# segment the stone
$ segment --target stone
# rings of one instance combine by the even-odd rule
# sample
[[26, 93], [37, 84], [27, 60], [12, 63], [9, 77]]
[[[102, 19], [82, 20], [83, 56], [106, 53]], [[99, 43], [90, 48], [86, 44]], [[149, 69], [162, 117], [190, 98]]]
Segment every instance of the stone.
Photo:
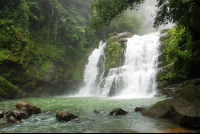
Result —
[[4, 117], [4, 113], [1, 109], [0, 111], [0, 118], [3, 118]]
[[12, 111], [9, 109], [7, 109], [5, 113], [5, 115], [6, 115]]
[[32, 112], [32, 114], [37, 114], [41, 113], [41, 109], [37, 106], [33, 104], [26, 102], [22, 101], [18, 101], [16, 104], [16, 108], [20, 109], [21, 108], [23, 107], [28, 108], [26, 109]]
[[56, 119], [59, 121], [71, 121], [76, 119], [80, 117], [77, 116], [72, 114], [65, 111], [57, 111], [56, 115]]
[[96, 108], [94, 111], [94, 113], [100, 113], [100, 110], [99, 112]]
[[151, 107], [149, 106], [145, 106], [143, 107], [137, 107], [136, 106], [135, 111], [140, 111], [141, 112]]
[[9, 116], [7, 122], [10, 123], [18, 123], [19, 121], [12, 116]]
[[171, 118], [169, 107], [169, 105], [168, 107], [170, 101], [174, 101], [170, 99], [166, 99], [168, 100], [160, 101], [158, 102], [149, 108], [145, 110], [142, 111], [142, 115], [147, 116], [153, 117], [156, 118]]
[[192, 102], [188, 102], [181, 100], [177, 101], [175, 101], [171, 102], [169, 108], [170, 106], [170, 111], [172, 118], [174, 121], [175, 122], [180, 125], [183, 126], [191, 127], [200, 128], [200, 100], [197, 100]]
[[112, 116], [119, 115], [125, 115], [129, 113], [120, 108], [115, 108], [115, 109], [111, 111], [108, 115]]
[[195, 100], [200, 100], [200, 88], [192, 84], [188, 84], [190, 85], [186, 85], [178, 95], [173, 98], [178, 99], [180, 99], [185, 100], [191, 102]]
[[6, 115], [8, 119], [10, 116], [11, 116], [18, 120], [27, 119], [29, 118], [29, 114], [28, 114], [27, 110], [20, 109], [17, 109], [13, 110], [7, 114]]
[[7, 114], [6, 115], [8, 119], [10, 116], [11, 116], [18, 120], [21, 120], [20, 113], [20, 112], [16, 110], [12, 110], [12, 111]]

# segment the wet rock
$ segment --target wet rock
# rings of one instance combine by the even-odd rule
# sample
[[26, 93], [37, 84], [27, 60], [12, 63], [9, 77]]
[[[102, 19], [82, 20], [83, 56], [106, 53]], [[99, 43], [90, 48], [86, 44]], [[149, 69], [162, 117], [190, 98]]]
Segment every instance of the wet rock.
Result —
[[113, 97], [111, 96], [115, 96], [119, 94], [120, 94], [120, 93], [123, 88], [123, 80], [122, 76], [118, 76], [120, 77], [117, 77], [113, 80], [112, 85], [109, 92], [108, 96]]
[[21, 108], [23, 107], [30, 111], [34, 114], [38, 114], [41, 113], [41, 109], [37, 106], [33, 104], [22, 101], [18, 101], [16, 104], [16, 108], [20, 109]]
[[143, 107], [137, 107], [136, 106], [135, 111], [140, 111], [141, 112], [151, 107], [149, 106], [145, 106]]
[[1, 109], [0, 111], [0, 118], [3, 118], [4, 117], [4, 113]]
[[94, 113], [100, 113], [100, 110], [99, 112], [96, 108], [94, 111]]
[[108, 115], [112, 116], [117, 115], [125, 115], [129, 113], [120, 108], [115, 108], [117, 109], [112, 110]]
[[10, 123], [18, 123], [19, 121], [15, 118], [13, 116], [9, 116], [7, 122]]
[[147, 116], [153, 117], [156, 118], [171, 118], [169, 107], [169, 105], [170, 101], [174, 101], [170, 99], [168, 99], [166, 100], [157, 102], [156, 104], [147, 109], [143, 111], [142, 110], [142, 115]]
[[5, 115], [6, 115], [12, 111], [13, 110], [7, 109], [5, 113]]
[[65, 111], [57, 111], [56, 118], [58, 121], [71, 121], [76, 119], [80, 117], [77, 116], [72, 114]]
[[200, 100], [198, 100], [191, 102], [186, 102], [182, 100], [178, 100], [180, 101], [174, 101], [170, 103], [170, 111], [172, 118], [174, 121], [175, 122], [180, 125], [185, 126], [199, 128], [200, 126]]
[[192, 84], [188, 84], [190, 85], [186, 85], [178, 95], [173, 98], [178, 99], [180, 99], [185, 100], [191, 102], [195, 100], [200, 100], [200, 88]]
[[15, 109], [17, 110], [13, 110], [7, 114], [6, 115], [8, 119], [10, 116], [11, 116], [18, 120], [26, 119], [29, 118], [29, 114], [28, 114], [27, 110], [19, 109]]

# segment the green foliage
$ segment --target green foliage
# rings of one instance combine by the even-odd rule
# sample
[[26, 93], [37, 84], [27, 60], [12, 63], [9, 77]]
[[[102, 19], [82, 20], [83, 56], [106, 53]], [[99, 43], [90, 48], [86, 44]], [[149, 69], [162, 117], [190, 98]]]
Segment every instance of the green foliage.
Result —
[[140, 4], [144, 2], [144, 0], [94, 0], [91, 6], [92, 10], [97, 13], [92, 17], [91, 21], [90, 28], [93, 29], [101, 28], [107, 26], [111, 23], [111, 21], [117, 17], [123, 12], [127, 10], [129, 7], [132, 11], [134, 9]]
[[101, 28], [102, 29], [97, 29], [97, 34], [98, 38], [105, 39], [110, 38], [112, 34], [115, 35], [118, 33], [127, 32], [131, 32], [133, 34], [143, 34], [145, 32], [144, 22], [146, 18], [144, 17], [146, 17], [142, 11], [138, 11], [134, 10], [133, 11], [127, 10], [116, 18], [112, 20], [109, 24], [109, 26]]
[[105, 49], [105, 54], [106, 58], [105, 65], [105, 70], [107, 70], [111, 68], [119, 67], [120, 65], [120, 53], [122, 49], [123, 51], [124, 47], [117, 42], [118, 41], [121, 39], [117, 38], [109, 38], [107, 44], [106, 48]]
[[[69, 67], [75, 69], [70, 72], [73, 76], [71, 79], [75, 80], [80, 78], [81, 73], [80, 65], [84, 64], [86, 57], [86, 48], [91, 46], [96, 47], [98, 44], [98, 39], [94, 32], [88, 30], [89, 22], [92, 15], [92, 12], [89, 7], [92, 0], [69, 0], [65, 1], [61, 0], [8, 0], [4, 1], [0, 1], [0, 31], [0, 60], [1, 68], [0, 73], [4, 79], [0, 83], [0, 85], [6, 85], [4, 89], [0, 88], [2, 92], [6, 92], [8, 88], [9, 89], [13, 89], [11, 83], [14, 86], [18, 85], [18, 81], [22, 80], [29, 72], [28, 65], [33, 64], [37, 65], [41, 65], [47, 71], [47, 66], [51, 61], [56, 62], [61, 62], [65, 64], [69, 64]], [[38, 79], [40, 72], [36, 72]]]
[[200, 75], [200, 71], [198, 69], [200, 65], [199, 63], [200, 61], [200, 52], [199, 54], [200, 48], [198, 44], [199, 44], [200, 40], [194, 41], [192, 39], [189, 31], [187, 31], [185, 27], [180, 25], [176, 27], [175, 27], [167, 32], [167, 45], [165, 45], [165, 49], [166, 53], [165, 58], [165, 64], [172, 64], [169, 67], [165, 76], [165, 79], [169, 81], [168, 82], [173, 83], [180, 82], [184, 82], [185, 80], [189, 81], [188, 80], [198, 79]]

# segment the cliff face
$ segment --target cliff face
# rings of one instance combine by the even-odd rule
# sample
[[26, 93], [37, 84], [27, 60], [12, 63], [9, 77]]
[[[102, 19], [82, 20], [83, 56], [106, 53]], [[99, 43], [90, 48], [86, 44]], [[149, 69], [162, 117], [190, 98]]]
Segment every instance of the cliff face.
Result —
[[79, 73], [80, 75], [80, 79], [74, 80], [73, 79], [73, 69], [68, 66], [70, 65], [61, 64], [57, 64], [54, 62], [50, 62], [45, 69], [43, 66], [29, 65], [28, 67], [30, 71], [28, 75], [26, 76], [24, 80], [20, 81], [19, 90], [17, 90], [17, 94], [14, 98], [36, 97], [46, 97], [51, 96], [62, 95], [66, 92], [72, 92], [78, 89], [79, 85], [80, 85], [82, 80], [81, 77], [83, 73], [84, 69], [83, 67], [80, 67]]

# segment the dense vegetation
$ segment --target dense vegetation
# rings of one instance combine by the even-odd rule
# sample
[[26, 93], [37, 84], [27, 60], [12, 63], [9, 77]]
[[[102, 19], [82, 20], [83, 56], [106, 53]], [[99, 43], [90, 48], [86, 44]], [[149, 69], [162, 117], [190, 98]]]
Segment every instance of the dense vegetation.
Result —
[[[162, 25], [171, 22], [177, 25], [167, 33], [168, 37], [167, 45], [165, 48], [165, 57], [164, 64], [166, 65], [168, 64], [170, 68], [166, 74], [165, 79], [171, 84], [179, 82], [192, 82], [197, 81], [200, 77], [200, 72], [198, 68], [200, 67], [200, 25], [199, 26], [200, 20], [200, 2], [197, 0], [157, 0], [158, 2], [157, 6], [158, 8], [155, 19], [154, 23], [154, 27], [157, 28]], [[90, 27], [92, 29], [97, 29], [109, 25], [111, 21], [121, 14], [124, 11], [129, 8], [132, 9], [136, 8], [138, 4], [141, 4], [144, 0], [109, 0], [109, 2], [106, 0], [94, 0], [92, 7], [97, 10], [97, 14], [92, 19]]]
[[[46, 68], [48, 63], [52, 61], [58, 64], [62, 63], [69, 65], [68, 74], [72, 73], [71, 79], [75, 80], [78, 79], [82, 79], [80, 66], [85, 64], [86, 62], [88, 51], [97, 46], [100, 39], [105, 39], [117, 33], [124, 32], [141, 33], [140, 28], [142, 27], [145, 16], [138, 12], [131, 13], [128, 11], [120, 15], [119, 17], [112, 21], [109, 27], [96, 30], [90, 30], [88, 29], [92, 16], [98, 12], [96, 9], [90, 9], [90, 5], [93, 0], [4, 0], [0, 2], [0, 64], [1, 68], [0, 71], [0, 97], [4, 97], [9, 90], [17, 89], [21, 86], [21, 82], [26, 80], [30, 71], [28, 66], [32, 64]], [[38, 78], [41, 72], [37, 72], [37, 76]]]

